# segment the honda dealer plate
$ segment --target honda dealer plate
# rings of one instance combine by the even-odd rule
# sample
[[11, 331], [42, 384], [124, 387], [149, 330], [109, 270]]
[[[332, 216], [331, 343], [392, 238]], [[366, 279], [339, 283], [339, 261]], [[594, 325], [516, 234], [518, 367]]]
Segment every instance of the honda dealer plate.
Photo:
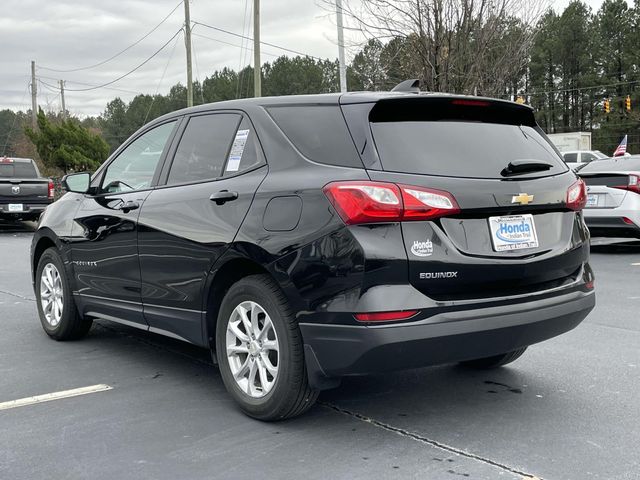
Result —
[[598, 205], [598, 195], [596, 194], [588, 194], [587, 199], [586, 207], [594, 207]]
[[23, 212], [24, 208], [23, 209], [23, 204], [8, 204], [8, 211], [11, 212]]
[[490, 217], [489, 223], [494, 251], [507, 251], [538, 247], [538, 241], [533, 216], [529, 214], [512, 216]]

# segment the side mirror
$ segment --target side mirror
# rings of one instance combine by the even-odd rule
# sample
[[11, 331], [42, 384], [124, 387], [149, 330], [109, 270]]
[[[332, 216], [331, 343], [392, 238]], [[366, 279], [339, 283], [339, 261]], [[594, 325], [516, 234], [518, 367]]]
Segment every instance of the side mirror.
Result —
[[64, 189], [69, 192], [82, 193], [86, 193], [89, 189], [90, 185], [91, 177], [90, 173], [86, 172], [83, 172], [66, 175], [64, 176], [61, 183]]

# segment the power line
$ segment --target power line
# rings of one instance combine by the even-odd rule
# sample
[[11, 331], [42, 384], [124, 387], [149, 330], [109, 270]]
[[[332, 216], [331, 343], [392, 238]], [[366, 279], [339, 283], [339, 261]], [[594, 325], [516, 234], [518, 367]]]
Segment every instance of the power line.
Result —
[[[223, 44], [235, 47], [244, 49], [245, 47], [244, 46], [221, 40], [211, 37], [199, 34], [193, 33], [192, 32], [192, 36], [193, 36], [205, 39]], [[264, 54], [274, 57], [277, 57], [282, 56], [281, 55], [264, 51], [265, 50], [261, 50], [261, 53]], [[249, 49], [250, 51], [253, 49]]]
[[[124, 74], [109, 82], [99, 85], [91, 87], [81, 88], [76, 89], [68, 88], [67, 87], [67, 91], [73, 91], [78, 92], [94, 90], [104, 88], [117, 82], [128, 76], [133, 73], [146, 64], [156, 56], [174, 40], [183, 30], [181, 27], [175, 34], [148, 58], [138, 65], [131, 70]], [[69, 82], [72, 83], [78, 83], [76, 82]]]
[[194, 59], [196, 70], [196, 80], [200, 85], [201, 104], [205, 104], [204, 97], [204, 81], [200, 81], [200, 74], [198, 60], [196, 50], [194, 45], [192, 44], [193, 57]]
[[39, 66], [38, 69], [46, 70], [56, 72], [67, 73], [91, 69], [105, 64], [116, 58], [129, 50], [144, 40], [157, 30], [184, 2], [181, 0], [156, 26], [135, 42], [119, 52], [105, 60], [95, 64], [83, 67], [80, 67], [72, 69], [57, 69], [49, 67], [45, 67]]
[[47, 83], [38, 78], [38, 82], [46, 88], [51, 92], [54, 93], [58, 93], [58, 89], [54, 86]]
[[244, 12], [243, 17], [243, 22], [241, 43], [240, 52], [240, 57], [238, 69], [238, 75], [236, 85], [236, 94], [235, 98], [239, 98], [241, 93], [244, 77], [243, 66], [246, 65], [246, 50], [245, 41], [246, 33], [248, 33], [247, 26], [247, 16], [249, 1], [245, 0]]
[[[144, 92], [129, 90], [116, 87], [102, 87], [108, 90], [118, 91], [120, 92], [134, 94], [143, 94]], [[76, 81], [70, 80], [64, 80], [66, 82], [79, 85], [96, 87], [98, 85], [90, 83]], [[44, 78], [49, 80], [58, 81], [60, 80], [56, 78], [40, 75], [38, 75], [38, 79]], [[51, 86], [50, 83], [46, 85]], [[39, 80], [43, 83], [47, 84], [46, 83]]]
[[520, 93], [520, 95], [530, 96], [543, 95], [553, 93], [560, 93], [577, 91], [588, 90], [624, 85], [629, 85], [633, 84], [640, 83], [640, 80], [632, 80], [634, 81], [619, 82], [610, 84], [598, 85], [583, 87], [570, 88], [537, 92], [528, 92]]
[[[248, 36], [243, 35], [227, 30], [200, 22], [195, 21], [192, 23], [208, 28], [249, 41], [253, 41], [253, 38]], [[275, 48], [304, 57], [308, 57], [316, 60], [323, 61], [324, 59], [302, 52], [291, 49], [267, 42], [263, 41], [259, 43]]]
[[171, 61], [177, 45], [177, 37], [176, 40], [171, 51], [169, 58], [166, 64], [161, 77], [156, 87], [156, 90], [152, 98], [152, 100], [146, 113], [142, 125], [146, 124], [148, 116], [155, 102], [159, 88], [166, 74], [168, 68]]
[[[18, 112], [15, 112], [13, 120], [12, 125], [6, 137], [2, 152], [2, 156], [5, 156], [7, 146], [8, 146], [15, 127], [16, 121], [18, 117]], [[29, 90], [29, 83], [28, 80], [20, 103], [21, 107], [24, 106], [24, 100]]]

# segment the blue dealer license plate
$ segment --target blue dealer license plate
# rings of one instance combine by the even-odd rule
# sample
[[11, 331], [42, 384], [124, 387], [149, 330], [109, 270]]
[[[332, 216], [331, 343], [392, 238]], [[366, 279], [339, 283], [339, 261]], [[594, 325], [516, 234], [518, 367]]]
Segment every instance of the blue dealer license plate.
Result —
[[538, 247], [538, 241], [533, 216], [527, 213], [526, 215], [490, 217], [489, 223], [494, 251], [505, 251], [525, 249]]

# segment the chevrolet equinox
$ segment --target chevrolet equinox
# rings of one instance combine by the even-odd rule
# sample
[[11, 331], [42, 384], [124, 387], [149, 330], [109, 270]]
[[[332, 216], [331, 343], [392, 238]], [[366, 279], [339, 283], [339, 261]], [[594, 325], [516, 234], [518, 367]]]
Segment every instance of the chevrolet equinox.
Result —
[[531, 107], [489, 98], [415, 92], [415, 85], [403, 84], [396, 91], [243, 99], [193, 107], [160, 117], [137, 131], [94, 173], [68, 174], [63, 183], [68, 192], [44, 212], [31, 246], [31, 263], [39, 316], [46, 334], [57, 340], [79, 339], [88, 332], [94, 319], [107, 319], [209, 348], [228, 392], [246, 414], [266, 421], [297, 416], [311, 407], [321, 390], [338, 386], [342, 377], [457, 362], [476, 368], [494, 368], [516, 360], [528, 346], [575, 328], [595, 306], [594, 277], [589, 264], [589, 233], [581, 213], [586, 201], [585, 184], [572, 173], [536, 122]]

